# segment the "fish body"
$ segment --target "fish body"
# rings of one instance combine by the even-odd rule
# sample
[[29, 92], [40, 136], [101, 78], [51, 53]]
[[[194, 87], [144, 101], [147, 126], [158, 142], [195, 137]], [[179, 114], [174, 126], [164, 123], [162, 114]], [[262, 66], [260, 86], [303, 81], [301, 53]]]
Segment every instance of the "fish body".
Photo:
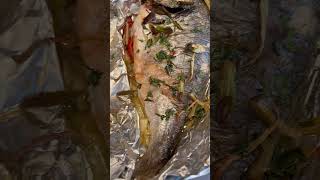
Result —
[[[201, 77], [197, 73], [192, 80], [186, 80], [190, 73], [190, 61], [193, 52], [186, 52], [186, 46], [191, 43], [207, 45], [209, 42], [209, 34], [205, 33], [209, 31], [209, 17], [208, 13], [203, 14], [194, 12], [179, 16], [173, 16], [154, 14], [152, 4], [142, 4], [136, 16], [127, 17], [123, 30], [124, 57], [128, 73], [128, 77], [131, 89], [135, 92], [132, 96], [132, 100], [138, 112], [140, 129], [140, 144], [146, 148], [146, 152], [140, 157], [136, 163], [133, 177], [139, 179], [153, 179], [161, 170], [175, 153], [180, 138], [187, 118], [187, 108], [190, 102], [189, 93], [194, 92], [198, 93], [202, 90], [194, 90], [195, 83], [201, 89], [198, 83], [203, 83], [209, 79], [209, 72]], [[197, 53], [197, 61], [195, 70], [201, 73], [201, 65], [208, 64], [208, 52]], [[153, 25], [145, 20], [153, 16], [159, 19], [166, 19], [163, 25]], [[186, 23], [198, 23], [198, 27], [202, 27], [205, 31], [200, 33], [192, 31], [195, 26]], [[207, 12], [206, 5], [202, 4], [202, 8]], [[192, 18], [198, 17], [200, 21], [193, 21]], [[185, 84], [185, 88], [180, 88], [181, 84]], [[183, 30], [177, 27], [177, 24], [182, 27]], [[152, 26], [155, 31], [151, 32]], [[178, 91], [182, 89], [184, 92]], [[170, 66], [171, 70], [167, 67]]]

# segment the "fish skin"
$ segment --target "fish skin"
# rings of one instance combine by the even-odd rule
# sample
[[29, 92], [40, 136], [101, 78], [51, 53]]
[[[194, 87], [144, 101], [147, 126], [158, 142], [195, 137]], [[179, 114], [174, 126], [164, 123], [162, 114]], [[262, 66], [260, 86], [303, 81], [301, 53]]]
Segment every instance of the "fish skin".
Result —
[[[148, 120], [147, 127], [143, 127], [148, 130], [148, 140], [143, 142], [148, 142], [146, 146], [146, 151], [143, 156], [139, 158], [135, 165], [135, 169], [132, 178], [141, 179], [154, 179], [155, 177], [173, 156], [176, 150], [182, 134], [183, 127], [187, 118], [187, 113], [183, 110], [188, 106], [187, 99], [187, 93], [178, 98], [172, 94], [171, 90], [168, 86], [164, 85], [157, 87], [150, 85], [149, 78], [154, 77], [163, 81], [168, 85], [172, 86], [178, 83], [177, 74], [183, 73], [187, 76], [190, 70], [190, 63], [185, 59], [184, 55], [178, 55], [174, 61], [182, 68], [177, 68], [173, 74], [168, 75], [162, 65], [155, 62], [154, 58], [156, 53], [164, 48], [156, 45], [149, 49], [145, 49], [146, 43], [148, 39], [144, 33], [143, 23], [150, 13], [151, 5], [141, 5], [136, 16], [128, 17], [126, 23], [123, 28], [124, 58], [126, 62], [127, 69], [129, 76], [130, 87], [136, 88], [134, 84], [140, 84], [140, 88], [136, 89], [139, 101], [139, 105], [135, 104], [135, 106], [143, 106], [144, 113]], [[181, 39], [182, 35], [176, 35], [168, 40], [177, 42], [180, 40], [183, 45], [199, 37], [187, 38]], [[162, 120], [158, 115], [164, 114], [168, 108], [173, 109], [176, 113], [167, 120]], [[149, 91], [151, 91], [153, 96], [153, 102], [145, 101]], [[140, 119], [140, 131], [144, 132], [141, 121]], [[194, 83], [187, 83], [191, 86], [194, 86]], [[140, 134], [140, 137], [145, 136]]]

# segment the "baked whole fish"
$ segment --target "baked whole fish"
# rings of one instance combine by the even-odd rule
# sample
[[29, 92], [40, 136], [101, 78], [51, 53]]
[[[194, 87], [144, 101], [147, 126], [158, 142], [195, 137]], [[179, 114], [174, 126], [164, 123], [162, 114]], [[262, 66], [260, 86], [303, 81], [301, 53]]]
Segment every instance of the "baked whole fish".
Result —
[[123, 36], [124, 58], [127, 69], [132, 101], [139, 116], [140, 142], [141, 146], [146, 149], [145, 153], [136, 162], [133, 178], [140, 179], [154, 179], [174, 154], [187, 121], [203, 117], [209, 109], [205, 102], [208, 98], [206, 92], [208, 92], [209, 78], [209, 13], [204, 1], [191, 1], [189, 0], [184, 2], [180, 1], [175, 2], [174, 6], [170, 7], [166, 2], [161, 5], [161, 1], [153, 2], [147, 2], [141, 5], [137, 14], [126, 18], [122, 31]]

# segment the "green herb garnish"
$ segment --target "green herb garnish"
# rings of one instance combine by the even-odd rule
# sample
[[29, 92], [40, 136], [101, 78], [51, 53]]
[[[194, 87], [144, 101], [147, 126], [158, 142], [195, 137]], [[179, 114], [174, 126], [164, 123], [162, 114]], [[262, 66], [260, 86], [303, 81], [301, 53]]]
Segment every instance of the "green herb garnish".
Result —
[[159, 51], [156, 55], [155, 60], [159, 62], [163, 62], [163, 60], [166, 60], [167, 61], [167, 65], [165, 67], [166, 72], [169, 76], [174, 70], [174, 65], [171, 60], [176, 57], [173, 57], [175, 56], [169, 55], [164, 51], [163, 50]]
[[174, 66], [173, 63], [171, 61], [167, 61], [167, 65], [165, 67], [166, 72], [169, 76], [173, 71], [174, 73], [174, 68], [173, 70]]
[[196, 27], [190, 31], [193, 33], [199, 33], [203, 31], [197, 27]]
[[179, 81], [178, 87], [178, 91], [181, 93], [183, 93], [185, 88], [185, 77], [183, 73], [181, 73], [177, 76], [177, 80]]
[[164, 82], [156, 78], [150, 77], [149, 79], [149, 83], [153, 86], [158, 87], [160, 87], [162, 82], [163, 84]]
[[169, 119], [171, 116], [175, 114], [175, 111], [172, 109], [167, 109], [165, 113], [166, 117]]
[[172, 33], [173, 33], [173, 31], [171, 27], [157, 26], [156, 29], [157, 32], [160, 33], [167, 34], [168, 35]]
[[162, 50], [160, 51], [156, 54], [156, 57], [155, 57], [157, 61], [162, 62], [164, 60], [170, 60], [176, 57], [168, 54], [166, 54], [168, 53]]
[[183, 29], [177, 21], [173, 20], [172, 21], [172, 22], [176, 28], [177, 27], [179, 30], [183, 30]]
[[153, 40], [152, 39], [148, 39], [146, 43], [145, 49], [150, 48], [153, 44]]
[[172, 93], [173, 96], [177, 96], [178, 94], [178, 88], [174, 86], [170, 86], [170, 91], [171, 89]]
[[161, 115], [157, 113], [155, 114], [161, 118], [161, 120], [163, 120], [167, 117], [165, 115]]
[[150, 29], [152, 33], [152, 34], [156, 35], [157, 34], [164, 34], [169, 35], [173, 33], [173, 31], [171, 27], [167, 26], [163, 26], [159, 25], [155, 27], [156, 26], [150, 25], [149, 24]]
[[181, 73], [177, 76], [177, 80], [180, 81], [184, 81], [185, 79], [185, 77], [183, 73]]
[[155, 114], [161, 118], [161, 120], [165, 120], [168, 121], [172, 115], [173, 116], [175, 113], [176, 112], [172, 109], [168, 109], [166, 110], [164, 115], [157, 114]]
[[158, 62], [162, 62], [163, 60], [168, 59], [169, 56], [168, 55], [165, 51], [162, 50], [160, 51], [156, 54], [156, 59]]
[[147, 96], [145, 100], [146, 101], [151, 101], [152, 103], [153, 99], [152, 101], [153, 95], [151, 91], [148, 91]]
[[205, 109], [201, 106], [199, 104], [196, 108], [194, 118], [199, 119], [197, 120], [201, 120], [204, 116], [205, 118], [206, 111], [205, 113]]
[[161, 36], [156, 35], [158, 36], [155, 36], [153, 40], [153, 44], [155, 44], [159, 41], [160, 37]]
[[159, 43], [164, 46], [168, 48], [169, 50], [171, 46], [172, 46], [169, 41], [167, 36], [166, 36], [162, 34], [159, 36]]
[[166, 17], [165, 20], [165, 24], [167, 25], [172, 23], [172, 20], [168, 17]]

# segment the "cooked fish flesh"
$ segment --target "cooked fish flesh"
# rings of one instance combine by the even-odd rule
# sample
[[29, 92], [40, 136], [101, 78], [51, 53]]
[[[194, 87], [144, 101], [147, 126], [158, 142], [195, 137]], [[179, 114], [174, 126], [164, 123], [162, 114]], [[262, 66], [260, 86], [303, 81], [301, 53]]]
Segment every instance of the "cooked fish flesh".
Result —
[[[173, 155], [176, 149], [186, 121], [193, 118], [206, 108], [188, 108], [194, 100], [190, 96], [199, 98], [198, 102], [203, 101], [207, 98], [205, 94], [206, 89], [206, 85], [209, 81], [209, 15], [208, 10], [204, 2], [200, 1], [194, 1], [186, 6], [182, 5], [178, 8], [168, 8], [162, 5], [148, 2], [140, 6], [138, 13], [134, 16], [127, 17], [123, 29], [124, 59], [126, 64], [131, 91], [131, 97], [139, 116], [140, 134], [140, 144], [147, 149], [141, 158], [136, 163], [133, 177], [139, 179], [153, 179], [170, 159]], [[193, 115], [190, 115], [190, 109], [193, 109]]]

